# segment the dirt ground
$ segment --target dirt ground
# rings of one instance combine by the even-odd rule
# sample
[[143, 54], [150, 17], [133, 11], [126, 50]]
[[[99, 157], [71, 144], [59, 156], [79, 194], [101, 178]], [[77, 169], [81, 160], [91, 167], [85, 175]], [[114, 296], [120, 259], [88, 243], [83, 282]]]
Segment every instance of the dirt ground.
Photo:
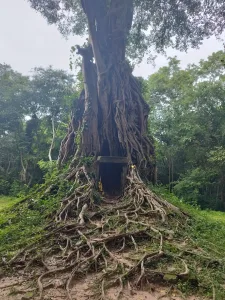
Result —
[[[38, 300], [40, 297], [35, 295], [34, 290], [31, 283], [21, 277], [8, 277], [0, 279], [0, 300], [32, 300], [30, 299]], [[157, 286], [152, 285], [148, 287], [149, 291], [132, 290], [128, 290], [128, 288], [125, 288], [119, 299], [124, 300], [156, 300], [160, 299], [165, 300], [204, 300], [193, 296], [191, 297], [185, 297], [177, 291], [170, 288], [165, 288]], [[73, 300], [85, 300], [92, 299], [93, 291], [93, 282], [94, 278], [84, 278], [76, 283], [74, 287], [71, 290], [71, 295]], [[58, 279], [52, 278], [50, 287], [44, 292], [43, 300], [63, 300], [68, 299], [65, 289], [62, 288], [62, 282]], [[117, 300], [118, 298], [119, 288], [111, 288], [106, 294], [104, 300]]]

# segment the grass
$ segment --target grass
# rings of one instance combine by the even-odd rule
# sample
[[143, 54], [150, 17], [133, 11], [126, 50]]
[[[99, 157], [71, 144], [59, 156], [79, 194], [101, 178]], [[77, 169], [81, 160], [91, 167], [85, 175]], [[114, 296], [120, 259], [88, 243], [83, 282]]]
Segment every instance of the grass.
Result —
[[189, 227], [187, 228], [187, 232], [193, 239], [193, 241], [208, 252], [215, 253], [219, 253], [222, 258], [225, 256], [225, 212], [214, 211], [210, 210], [202, 210], [198, 208], [185, 203], [178, 198], [173, 194], [162, 188], [157, 187], [153, 189], [155, 192], [168, 201], [181, 209], [187, 213], [191, 216]]
[[0, 203], [1, 207], [0, 212], [0, 257], [4, 256], [8, 259], [14, 255], [16, 251], [37, 240], [42, 235], [44, 227], [48, 221], [48, 217], [56, 208], [58, 204], [58, 200], [53, 197], [48, 199], [33, 199], [22, 203], [18, 203], [22, 200], [20, 199], [11, 198], [11, 201], [6, 201], [10, 198], [0, 196]]
[[12, 207], [13, 205], [21, 201], [21, 199], [19, 198], [6, 196], [0, 195], [0, 212], [4, 209]]
[[[9, 259], [19, 250], [23, 248], [27, 245], [37, 241], [43, 235], [44, 229], [50, 219], [52, 214], [56, 211], [59, 205], [60, 201], [70, 187], [66, 180], [62, 180], [57, 177], [58, 173], [52, 172], [52, 175], [44, 184], [35, 186], [26, 197], [29, 200], [23, 201], [23, 199], [1, 196], [0, 194], [0, 256]], [[54, 184], [58, 185], [59, 189], [56, 195], [44, 196], [47, 187]]]
[[[202, 210], [198, 207], [194, 207], [182, 201], [173, 194], [168, 192], [164, 187], [153, 187], [154, 192], [171, 203], [178, 207], [190, 216], [189, 221], [184, 231], [179, 230], [181, 240], [185, 240], [186, 237], [191, 243], [191, 253], [200, 250], [200, 253], [204, 253], [202, 257], [190, 257], [191, 266], [190, 268], [194, 277], [197, 274], [200, 284], [196, 290], [196, 294], [202, 295], [202, 297], [206, 296], [212, 299], [212, 290], [214, 289], [216, 293], [216, 300], [225, 300], [225, 287], [224, 283], [225, 279], [225, 259], [224, 261], [225, 253], [225, 212], [214, 211], [210, 210]], [[189, 286], [189, 282], [180, 283], [179, 289], [186, 294], [193, 293], [193, 286]], [[204, 258], [204, 256], [210, 258], [210, 260]], [[218, 263], [220, 260], [221, 264]]]

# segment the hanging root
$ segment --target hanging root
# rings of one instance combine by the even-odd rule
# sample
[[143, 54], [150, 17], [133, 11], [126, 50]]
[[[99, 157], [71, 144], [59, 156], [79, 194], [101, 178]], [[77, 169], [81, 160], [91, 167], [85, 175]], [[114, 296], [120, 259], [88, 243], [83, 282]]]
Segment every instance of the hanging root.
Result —
[[[97, 299], [107, 299], [107, 290], [114, 285], [118, 285], [117, 300], [121, 296], [126, 285], [131, 289], [131, 285], [141, 288], [148, 282], [157, 280], [166, 281], [170, 272], [165, 266], [174, 262], [173, 276], [178, 280], [188, 276], [189, 268], [185, 259], [168, 252], [164, 246], [169, 243], [175, 245], [173, 236], [171, 242], [171, 232], [175, 235], [173, 223], [170, 219], [170, 213], [176, 214], [176, 218], [183, 222], [182, 213], [175, 207], [160, 198], [150, 191], [140, 178], [136, 170], [132, 169], [127, 178], [127, 185], [123, 199], [119, 202], [113, 203], [103, 203], [99, 206], [93, 203], [92, 196], [94, 185], [87, 173], [85, 167], [74, 170], [73, 175], [75, 182], [75, 189], [66, 197], [62, 201], [61, 206], [55, 217], [55, 221], [51, 225], [51, 231], [39, 240], [38, 246], [31, 246], [26, 248], [9, 261], [11, 266], [23, 265], [24, 273], [29, 272], [30, 268], [34, 269], [38, 278], [37, 286], [41, 300], [51, 287], [55, 287], [54, 282], [56, 278], [61, 281], [60, 288], [64, 288], [67, 298], [73, 300], [73, 288], [77, 281], [87, 274], [92, 274], [96, 273], [95, 292], [93, 296]], [[159, 263], [163, 261], [163, 268]]]

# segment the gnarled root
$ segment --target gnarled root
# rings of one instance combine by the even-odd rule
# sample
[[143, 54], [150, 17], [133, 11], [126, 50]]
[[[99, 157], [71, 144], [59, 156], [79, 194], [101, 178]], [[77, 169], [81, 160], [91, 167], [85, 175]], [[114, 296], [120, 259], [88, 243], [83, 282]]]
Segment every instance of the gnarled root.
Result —
[[[118, 300], [123, 292], [124, 285], [132, 283], [137, 287], [142, 287], [145, 283], [160, 277], [160, 281], [164, 279], [164, 275], [168, 273], [167, 269], [163, 270], [157, 266], [161, 259], [170, 261], [175, 258], [164, 249], [164, 244], [172, 242], [169, 233], [173, 229], [168, 216], [168, 212], [178, 213], [178, 219], [181, 213], [178, 209], [161, 199], [148, 189], [139, 176], [135, 169], [131, 169], [127, 179], [127, 185], [123, 199], [119, 202], [111, 203], [103, 203], [98, 207], [92, 200], [92, 194], [94, 190], [94, 184], [83, 166], [74, 170], [73, 175], [75, 182], [75, 189], [66, 197], [62, 201], [61, 206], [56, 215], [55, 220], [51, 225], [51, 231], [46, 236], [41, 238], [38, 247], [27, 247], [8, 262], [12, 265], [23, 262], [25, 272], [39, 260], [37, 271], [39, 295], [42, 300], [46, 289], [53, 285], [48, 279], [58, 278], [61, 283], [60, 288], [64, 287], [67, 297], [72, 300], [73, 296], [72, 289], [76, 280], [85, 274], [97, 273], [95, 286], [96, 290], [94, 296], [98, 299], [104, 299], [107, 293], [107, 289], [114, 285], [119, 285]], [[177, 257], [178, 266], [173, 272], [176, 278], [184, 278], [188, 273], [188, 267], [183, 257]], [[166, 229], [161, 226], [167, 221]]]
[[87, 173], [87, 172], [84, 166], [79, 168], [74, 172], [75, 184], [77, 186], [73, 192], [67, 197], [62, 200], [61, 207], [59, 211], [57, 212], [55, 220], [56, 222], [60, 222], [64, 221], [65, 222], [68, 218], [70, 213], [70, 217], [74, 217], [74, 214], [71, 215], [71, 212], [79, 212], [78, 219], [78, 223], [80, 224], [84, 224], [84, 214], [86, 209], [92, 198], [92, 195], [94, 183], [93, 182]]
[[[140, 211], [146, 213], [152, 213], [159, 214], [161, 217], [163, 223], [166, 219], [167, 213], [172, 211], [178, 213], [176, 214], [181, 214], [181, 211], [176, 207], [164, 200], [160, 198], [150, 190], [142, 180], [139, 175], [136, 169], [137, 168], [131, 168], [131, 169], [127, 178], [128, 183], [125, 192], [125, 196], [131, 199], [132, 199], [134, 207], [136, 212]], [[147, 207], [147, 212], [146, 210]]]

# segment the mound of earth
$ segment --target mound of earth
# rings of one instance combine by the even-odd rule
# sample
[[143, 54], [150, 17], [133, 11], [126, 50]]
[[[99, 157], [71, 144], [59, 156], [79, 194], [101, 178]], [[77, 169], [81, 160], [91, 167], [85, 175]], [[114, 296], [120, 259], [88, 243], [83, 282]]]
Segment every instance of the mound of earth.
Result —
[[[206, 265], [207, 273], [212, 264], [212, 259], [206, 255], [200, 247], [193, 247], [192, 241], [187, 235], [188, 219], [187, 215], [171, 204], [154, 194], [142, 181], [135, 170], [131, 170], [124, 196], [120, 199], [107, 199], [101, 198], [99, 203], [94, 200], [95, 192], [93, 184], [83, 167], [72, 174], [77, 183], [73, 191], [61, 201], [61, 206], [50, 223], [45, 228], [46, 233], [39, 238], [38, 242], [29, 244], [8, 261], [2, 264], [2, 273], [0, 299], [67, 299], [71, 300], [86, 299], [135, 299], [188, 299], [193, 300], [199, 298], [185, 296], [178, 288], [187, 282], [190, 290], [196, 290], [205, 283], [201, 281], [203, 266], [202, 259]], [[222, 262], [214, 260], [213, 264]]]

